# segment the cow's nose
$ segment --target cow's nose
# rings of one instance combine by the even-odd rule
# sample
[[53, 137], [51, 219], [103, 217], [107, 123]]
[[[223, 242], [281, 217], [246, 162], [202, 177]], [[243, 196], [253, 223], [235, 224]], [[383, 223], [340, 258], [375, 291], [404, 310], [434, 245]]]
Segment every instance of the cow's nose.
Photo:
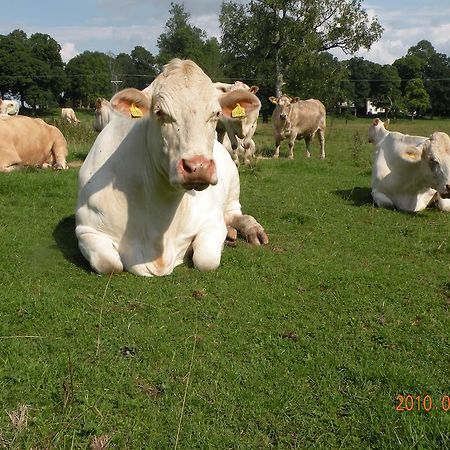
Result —
[[280, 114], [280, 118], [283, 120], [287, 119], [286, 118], [286, 115], [284, 114]]
[[216, 167], [214, 160], [205, 158], [204, 156], [197, 156], [187, 159], [181, 159], [178, 166], [178, 172], [181, 178], [181, 183], [185, 189], [190, 189], [201, 190], [205, 189], [208, 185], [217, 183]]

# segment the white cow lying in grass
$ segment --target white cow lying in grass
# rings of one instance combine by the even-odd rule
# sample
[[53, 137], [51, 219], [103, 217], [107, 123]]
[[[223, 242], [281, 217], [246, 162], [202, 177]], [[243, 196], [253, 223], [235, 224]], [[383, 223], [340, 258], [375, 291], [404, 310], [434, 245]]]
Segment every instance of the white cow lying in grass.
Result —
[[[267, 243], [268, 239], [263, 227], [251, 216], [242, 214], [239, 199], [239, 178], [237, 169], [226, 149], [215, 139], [215, 129], [221, 110], [214, 84], [193, 61], [182, 61], [177, 59], [170, 62], [150, 86], [143, 91], [125, 89], [111, 99], [111, 105], [125, 116], [116, 114], [98, 136], [79, 173], [79, 194], [76, 215], [76, 233], [81, 251], [94, 270], [100, 273], [111, 273], [126, 270], [142, 276], [168, 275], [187, 257], [191, 257], [195, 267], [201, 270], [211, 270], [218, 267], [228, 227], [241, 233], [251, 243], [256, 245]], [[129, 111], [138, 105], [144, 117], [132, 120]]]
[[450, 211], [450, 186], [450, 139], [447, 134], [440, 132], [433, 133], [429, 138], [418, 136], [412, 136], [386, 130], [383, 123], [380, 119], [375, 119], [369, 129], [369, 141], [374, 144], [373, 168], [372, 173], [372, 195], [375, 202], [379, 207], [394, 208], [409, 212], [416, 212], [425, 209], [431, 202], [436, 200], [439, 208], [444, 211]]

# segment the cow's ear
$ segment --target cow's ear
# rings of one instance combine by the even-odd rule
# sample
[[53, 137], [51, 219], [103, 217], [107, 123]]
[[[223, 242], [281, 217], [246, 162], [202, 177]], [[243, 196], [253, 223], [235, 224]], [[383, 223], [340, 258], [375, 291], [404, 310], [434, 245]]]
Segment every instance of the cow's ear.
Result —
[[416, 163], [420, 161], [421, 160], [423, 151], [426, 145], [426, 140], [424, 143], [417, 146], [412, 146], [406, 147], [401, 151], [400, 155], [404, 161], [411, 163]]
[[254, 85], [250, 87], [250, 92], [254, 94], [255, 94], [259, 91], [259, 87]]
[[[237, 89], [220, 96], [219, 101], [224, 118], [240, 118], [250, 113], [260, 109], [261, 103], [257, 97], [246, 89]], [[245, 111], [243, 113], [241, 108]]]
[[375, 118], [373, 121], [373, 126], [377, 126], [379, 124], [380, 120], [379, 118]]
[[221, 93], [226, 93], [229, 89], [230, 85], [225, 83], [219, 82], [215, 82], [214, 85], [215, 89]]
[[149, 114], [150, 104], [148, 96], [144, 93], [134, 88], [127, 88], [115, 94], [111, 100], [111, 105], [113, 109], [125, 116], [128, 117], [138, 118]]
[[277, 98], [273, 96], [270, 96], [269, 98], [269, 102], [270, 101], [275, 104], [277, 104]]
[[100, 109], [102, 105], [102, 100], [101, 98], [97, 98], [95, 103], [95, 107], [96, 109]]

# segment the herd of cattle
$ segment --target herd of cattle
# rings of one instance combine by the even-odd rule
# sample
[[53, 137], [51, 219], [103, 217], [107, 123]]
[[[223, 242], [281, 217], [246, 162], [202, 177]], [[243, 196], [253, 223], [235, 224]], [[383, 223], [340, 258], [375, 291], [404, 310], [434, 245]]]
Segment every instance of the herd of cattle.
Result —
[[[156, 276], [170, 274], [177, 265], [189, 258], [199, 270], [213, 270], [219, 265], [225, 239], [235, 240], [238, 232], [253, 245], [268, 244], [267, 233], [254, 217], [242, 213], [239, 200], [240, 190], [238, 168], [240, 154], [246, 163], [254, 156], [255, 146], [253, 139], [261, 106], [256, 86], [248, 86], [238, 81], [233, 84], [215, 83], [192, 61], [175, 59], [164, 67], [163, 72], [143, 91], [129, 87], [117, 93], [111, 100], [97, 99], [93, 127], [99, 134], [79, 171], [79, 192], [76, 210], [76, 234], [81, 252], [94, 270], [100, 273], [116, 273], [125, 270], [139, 275]], [[411, 136], [386, 130], [382, 121], [376, 118], [369, 129], [369, 141], [374, 144], [372, 179], [372, 194], [376, 205], [411, 212], [420, 211], [435, 201], [441, 210], [450, 212], [450, 137], [438, 131], [429, 137]], [[2, 100], [0, 104], [0, 171], [8, 172], [29, 165], [66, 169], [67, 142], [59, 129], [40, 120], [18, 115], [19, 107], [12, 101]], [[320, 157], [325, 158], [325, 139], [326, 113], [324, 105], [318, 99], [302, 100], [284, 95], [269, 98], [276, 106], [272, 115], [276, 148], [274, 157], [278, 157], [282, 139], [289, 139], [289, 158], [293, 158], [293, 149], [296, 138], [305, 138], [306, 156], [310, 156], [310, 144], [316, 132], [320, 142]], [[63, 108], [60, 114], [73, 125], [79, 122], [72, 108]]]

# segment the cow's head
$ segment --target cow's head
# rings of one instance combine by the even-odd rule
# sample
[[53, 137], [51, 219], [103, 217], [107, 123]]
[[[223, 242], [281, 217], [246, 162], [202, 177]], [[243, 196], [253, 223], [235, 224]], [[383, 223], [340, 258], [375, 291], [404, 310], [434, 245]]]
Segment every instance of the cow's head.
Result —
[[380, 118], [375, 118], [369, 128], [368, 133], [368, 139], [369, 143], [377, 144], [387, 133], [387, 131], [385, 127], [384, 122], [379, 119]]
[[261, 102], [255, 94], [258, 89], [257, 85], [250, 88], [240, 88], [232, 89], [224, 93], [219, 94], [219, 100], [222, 111], [221, 121], [230, 139], [233, 148], [237, 148], [237, 144], [236, 137], [250, 141], [256, 129], [257, 122], [261, 106]]
[[440, 132], [435, 132], [427, 139], [423, 143], [416, 147], [408, 147], [402, 151], [402, 158], [407, 161], [413, 164], [421, 164], [422, 167], [421, 172], [426, 181], [429, 186], [439, 192], [442, 197], [450, 197], [450, 138], [446, 133]]
[[103, 128], [108, 124], [111, 119], [112, 107], [109, 101], [103, 98], [97, 98], [95, 105], [93, 129], [98, 132], [102, 131]]
[[289, 118], [290, 113], [291, 109], [291, 106], [299, 101], [299, 98], [297, 97], [292, 98], [284, 94], [277, 98], [273, 96], [269, 97], [269, 100], [277, 106], [276, 111], [273, 112], [276, 114], [280, 120], [285, 121]]
[[163, 152], [154, 156], [155, 161], [167, 175], [170, 183], [177, 188], [201, 190], [217, 183], [216, 165], [213, 156], [213, 150], [216, 124], [221, 114], [221, 110], [216, 91], [210, 78], [192, 61], [175, 59], [164, 67], [163, 72], [141, 94], [147, 98], [152, 125], [148, 132], [153, 134], [147, 138], [154, 140], [159, 136], [159, 147]]

